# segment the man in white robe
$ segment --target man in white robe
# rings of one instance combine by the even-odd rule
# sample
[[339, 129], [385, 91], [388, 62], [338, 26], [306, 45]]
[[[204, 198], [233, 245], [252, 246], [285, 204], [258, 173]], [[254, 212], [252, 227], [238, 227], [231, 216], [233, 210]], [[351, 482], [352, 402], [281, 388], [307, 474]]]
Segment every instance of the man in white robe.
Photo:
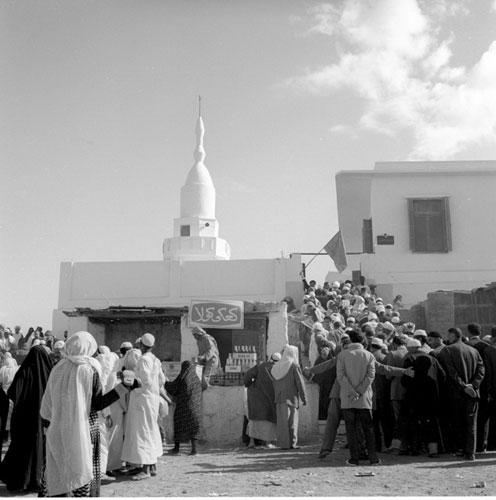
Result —
[[126, 418], [124, 443], [122, 453], [122, 461], [134, 464], [140, 464], [143, 469], [137, 474], [132, 476], [132, 480], [140, 480], [156, 475], [156, 465], [158, 457], [163, 454], [161, 437], [158, 422], [160, 398], [159, 389], [164, 385], [165, 380], [160, 361], [152, 352], [155, 341], [154, 336], [146, 332], [141, 338], [140, 348], [143, 353], [137, 364], [135, 372], [137, 380], [142, 386], [132, 391], [129, 398], [129, 404]]

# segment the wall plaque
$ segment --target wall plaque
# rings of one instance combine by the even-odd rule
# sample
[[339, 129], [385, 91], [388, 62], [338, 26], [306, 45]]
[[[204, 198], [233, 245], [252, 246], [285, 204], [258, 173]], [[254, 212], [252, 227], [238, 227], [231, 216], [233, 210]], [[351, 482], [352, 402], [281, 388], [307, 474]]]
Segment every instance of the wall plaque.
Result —
[[378, 235], [377, 238], [377, 244], [380, 245], [394, 245], [394, 235], [390, 235], [385, 234], [381, 235]]
[[243, 301], [216, 301], [192, 300], [190, 305], [188, 319], [190, 327], [197, 326], [205, 328], [240, 329], [244, 329], [244, 305]]

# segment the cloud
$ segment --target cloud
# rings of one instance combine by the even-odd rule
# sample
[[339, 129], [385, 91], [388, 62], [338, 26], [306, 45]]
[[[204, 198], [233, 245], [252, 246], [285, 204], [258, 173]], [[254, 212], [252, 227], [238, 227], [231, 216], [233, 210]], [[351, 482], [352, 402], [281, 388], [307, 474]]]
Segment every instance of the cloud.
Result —
[[409, 158], [415, 159], [448, 159], [471, 145], [496, 141], [496, 42], [492, 43], [477, 63], [470, 67], [452, 65], [453, 34], [446, 38], [440, 36], [440, 22], [451, 16], [467, 15], [467, 1], [457, 0], [344, 0], [338, 8], [335, 3], [316, 6], [309, 12], [314, 23], [308, 31], [329, 37], [333, 48], [339, 47], [336, 61], [322, 67], [309, 69], [304, 74], [288, 79], [285, 84], [304, 93], [331, 94], [338, 90], [348, 89], [360, 97], [363, 106], [357, 127], [392, 136], [405, 129], [411, 132], [414, 142]]
[[332, 134], [341, 135], [345, 135], [352, 138], [356, 138], [357, 136], [356, 132], [353, 127], [345, 124], [339, 124], [332, 126], [329, 130]]

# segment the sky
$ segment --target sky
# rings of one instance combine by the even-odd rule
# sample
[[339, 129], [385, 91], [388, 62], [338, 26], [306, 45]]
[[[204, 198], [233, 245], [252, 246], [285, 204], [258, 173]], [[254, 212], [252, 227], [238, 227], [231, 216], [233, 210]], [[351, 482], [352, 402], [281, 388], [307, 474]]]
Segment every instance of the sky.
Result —
[[[318, 252], [338, 229], [334, 175], [340, 170], [373, 168], [375, 161], [422, 160], [496, 160], [496, 0], [337, 0], [330, 2], [295, 0], [174, 0], [56, 0], [1, 0], [0, 15], [0, 322], [7, 325], [51, 327], [51, 311], [57, 308], [59, 268], [62, 261], [160, 261], [163, 239], [172, 235], [172, 219], [179, 216], [179, 192], [193, 163], [198, 94], [202, 96], [207, 166], [216, 187], [220, 236], [231, 243], [232, 259], [273, 258], [296, 252]], [[326, 256], [317, 258], [308, 269], [309, 277], [322, 281], [333, 262]]]

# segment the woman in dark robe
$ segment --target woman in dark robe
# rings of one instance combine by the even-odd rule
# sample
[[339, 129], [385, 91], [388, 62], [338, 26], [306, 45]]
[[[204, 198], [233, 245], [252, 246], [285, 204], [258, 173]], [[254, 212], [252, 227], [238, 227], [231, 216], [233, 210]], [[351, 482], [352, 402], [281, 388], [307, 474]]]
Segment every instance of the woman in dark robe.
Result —
[[275, 362], [279, 361], [281, 357], [279, 353], [274, 353], [271, 357], [269, 361], [256, 365], [246, 372], [244, 379], [244, 384], [247, 389], [247, 395], [248, 417], [249, 421], [247, 431], [249, 438], [254, 440], [254, 446], [266, 445], [273, 448], [271, 442], [276, 440], [276, 414], [275, 399], [273, 383], [273, 378], [271, 374], [271, 370]]
[[413, 367], [415, 374], [413, 378], [403, 376], [401, 381], [406, 390], [404, 402], [407, 414], [406, 451], [417, 456], [425, 446], [427, 448], [427, 452], [430, 457], [436, 457], [443, 448], [443, 443], [439, 420], [441, 413], [441, 388], [445, 379], [445, 374], [441, 366], [433, 356], [420, 352], [416, 352], [405, 357], [404, 368]]
[[197, 455], [196, 443], [199, 436], [201, 423], [201, 412], [202, 384], [196, 372], [195, 366], [189, 361], [184, 361], [181, 365], [181, 371], [174, 381], [165, 383], [165, 389], [173, 397], [175, 404], [175, 408], [173, 420], [174, 426], [174, 448], [168, 452], [171, 454], [178, 454], [181, 442], [191, 441], [191, 450], [190, 455]]
[[40, 345], [31, 349], [16, 374], [7, 394], [14, 404], [11, 420], [11, 442], [5, 457], [0, 466], [0, 478], [6, 485], [8, 490], [36, 490], [40, 487], [44, 458], [44, 439], [41, 418], [39, 414], [41, 401], [53, 363], [46, 349]]

